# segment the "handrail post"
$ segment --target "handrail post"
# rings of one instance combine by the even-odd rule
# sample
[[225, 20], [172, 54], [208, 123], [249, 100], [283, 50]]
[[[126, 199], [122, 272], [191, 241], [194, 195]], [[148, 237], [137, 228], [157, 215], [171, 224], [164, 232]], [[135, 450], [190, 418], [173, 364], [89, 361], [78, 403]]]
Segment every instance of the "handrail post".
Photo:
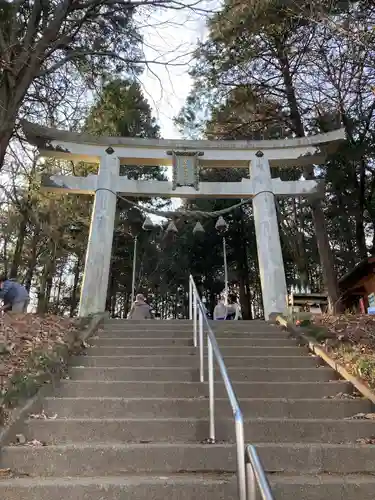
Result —
[[[253, 445], [248, 445], [245, 451], [244, 423], [242, 413], [214, 333], [207, 318], [206, 310], [199, 295], [192, 276], [190, 276], [189, 299], [189, 316], [191, 311], [193, 315], [194, 337], [194, 346], [197, 347], [199, 341], [200, 373], [200, 381], [204, 383], [204, 351], [205, 347], [204, 336], [204, 321], [207, 329], [208, 373], [209, 399], [209, 425], [210, 441], [214, 443], [216, 438], [215, 419], [215, 369], [217, 363], [233, 412], [235, 424], [238, 493], [238, 500], [257, 500], [258, 487], [263, 500], [274, 500], [270, 486], [261, 462]], [[199, 338], [198, 335], [198, 323], [199, 325]]]
[[255, 473], [254, 472], [253, 467], [250, 461], [246, 461], [246, 467], [247, 489], [247, 500], [256, 500], [257, 498], [257, 490]]
[[270, 485], [259, 457], [254, 445], [248, 445], [246, 448], [246, 467], [248, 495], [248, 500], [256, 500], [258, 491], [259, 488], [261, 500], [274, 500]]
[[193, 343], [194, 347], [197, 347], [197, 297], [195, 291], [193, 287], [193, 329], [194, 327], [193, 334]]
[[224, 235], [223, 237], [223, 247], [224, 267], [224, 276], [225, 286], [224, 299], [224, 303], [227, 307], [228, 305], [228, 291], [229, 293], [228, 286], [228, 267], [227, 263], [226, 246], [226, 240]]
[[189, 278], [189, 319], [192, 320], [193, 318], [193, 296], [192, 298], [193, 293], [193, 289], [192, 282], [191, 278]]
[[235, 427], [236, 441], [237, 463], [238, 496], [239, 500], [246, 500], [246, 477], [245, 454], [244, 427], [242, 414], [238, 410], [235, 415]]
[[216, 438], [215, 435], [215, 406], [214, 383], [214, 369], [213, 350], [211, 341], [209, 335], [207, 335], [208, 359], [208, 369], [209, 391], [209, 411], [210, 429], [209, 427], [210, 440], [214, 443]]
[[204, 346], [203, 325], [203, 314], [201, 309], [199, 307], [199, 340], [200, 360], [200, 382], [204, 382]]

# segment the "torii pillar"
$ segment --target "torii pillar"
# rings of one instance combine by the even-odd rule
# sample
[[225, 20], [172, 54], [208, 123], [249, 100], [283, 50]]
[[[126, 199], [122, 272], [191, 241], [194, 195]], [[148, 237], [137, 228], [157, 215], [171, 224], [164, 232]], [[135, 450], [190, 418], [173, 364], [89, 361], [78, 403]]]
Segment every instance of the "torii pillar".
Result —
[[284, 267], [275, 202], [270, 167], [268, 159], [262, 151], [258, 151], [250, 167], [250, 174], [253, 185], [257, 194], [253, 198], [253, 211], [257, 245], [257, 249], [263, 304], [265, 318], [268, 319], [272, 313], [283, 313], [286, 309], [286, 305], [287, 291]]
[[[284, 268], [274, 197], [322, 196], [321, 184], [314, 180], [284, 181], [271, 177], [270, 166], [299, 166], [324, 163], [327, 153], [335, 150], [339, 142], [345, 139], [345, 133], [343, 129], [320, 135], [295, 139], [268, 141], [191, 141], [98, 137], [51, 129], [23, 122], [23, 128], [30, 143], [36, 145], [43, 156], [62, 158], [99, 163], [99, 174], [85, 177], [54, 175], [43, 180], [44, 190], [82, 194], [91, 194], [95, 196], [80, 302], [79, 315], [84, 316], [105, 311], [116, 207], [116, 193], [139, 197], [158, 196], [184, 198], [224, 198], [241, 199], [252, 198], [265, 320], [273, 313], [284, 313], [287, 307], [287, 293]], [[191, 158], [199, 156], [199, 166], [213, 168], [250, 167], [250, 179], [244, 179], [240, 182], [202, 182], [198, 184], [189, 174], [190, 184], [162, 181], [135, 181], [119, 175], [119, 165], [171, 165], [171, 153], [178, 150], [180, 155]], [[186, 170], [181, 177], [186, 177]]]
[[79, 316], [84, 317], [97, 312], [104, 312], [107, 294], [112, 248], [117, 199], [116, 192], [116, 184], [119, 174], [120, 165], [119, 160], [112, 149], [108, 148], [100, 158], [99, 169], [97, 179], [97, 186], [100, 186], [101, 190], [96, 191], [92, 213], [91, 223], [86, 255], [85, 266], [81, 290], [81, 294], [79, 308]]

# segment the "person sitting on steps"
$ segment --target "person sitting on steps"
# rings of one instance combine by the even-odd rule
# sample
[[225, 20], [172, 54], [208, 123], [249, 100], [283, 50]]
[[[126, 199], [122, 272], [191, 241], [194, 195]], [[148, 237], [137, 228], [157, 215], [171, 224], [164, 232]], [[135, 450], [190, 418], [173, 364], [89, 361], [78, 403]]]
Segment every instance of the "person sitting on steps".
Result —
[[225, 320], [227, 316], [227, 307], [224, 302], [224, 299], [221, 295], [214, 309], [213, 316], [214, 321]]
[[240, 306], [237, 301], [237, 295], [233, 293], [228, 296], [229, 302], [228, 311], [226, 319], [229, 320], [237, 320], [242, 319], [241, 310]]
[[213, 319], [218, 321], [221, 320], [236, 320], [241, 319], [241, 312], [239, 304], [237, 302], [237, 296], [234, 294], [230, 294], [228, 298], [229, 300], [229, 304], [225, 306], [225, 302], [223, 296], [221, 296], [214, 310]]
[[153, 314], [152, 314], [150, 305], [147, 304], [145, 297], [141, 294], [137, 294], [136, 299], [132, 304], [127, 320], [135, 320], [154, 319]]

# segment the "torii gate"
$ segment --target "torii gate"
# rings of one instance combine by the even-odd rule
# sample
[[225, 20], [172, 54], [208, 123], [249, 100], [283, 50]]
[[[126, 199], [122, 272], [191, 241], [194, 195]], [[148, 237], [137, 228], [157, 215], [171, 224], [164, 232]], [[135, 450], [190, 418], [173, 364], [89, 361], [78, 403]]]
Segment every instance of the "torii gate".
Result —
[[[42, 186], [46, 190], [79, 194], [91, 194], [95, 195], [78, 315], [83, 316], [105, 311], [116, 207], [116, 193], [140, 197], [159, 196], [185, 198], [201, 198], [205, 197], [242, 199], [253, 198], [253, 207], [264, 311], [266, 320], [273, 313], [280, 313], [286, 310], [287, 291], [274, 197], [322, 196], [324, 187], [316, 180], [285, 181], [271, 178], [270, 167], [300, 167], [307, 164], [320, 164], [324, 162], [327, 154], [333, 152], [345, 137], [343, 129], [324, 134], [296, 139], [251, 141], [164, 140], [114, 137], [98, 137], [42, 127], [28, 122], [23, 122], [23, 130], [29, 142], [39, 148], [39, 155], [100, 164], [98, 174], [85, 177], [54, 175], [43, 179]], [[154, 165], [174, 166], [174, 182], [131, 180], [119, 173], [120, 165]], [[251, 177], [238, 182], [199, 182], [199, 167], [228, 168], [249, 167]]]

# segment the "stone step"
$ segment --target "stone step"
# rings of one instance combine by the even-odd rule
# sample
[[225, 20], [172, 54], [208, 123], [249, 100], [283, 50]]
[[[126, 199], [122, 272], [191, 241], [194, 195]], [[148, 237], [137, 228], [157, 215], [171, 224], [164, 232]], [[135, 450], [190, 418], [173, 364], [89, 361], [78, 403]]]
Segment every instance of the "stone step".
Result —
[[[195, 368], [174, 367], [170, 368], [154, 368], [137, 366], [139, 367], [74, 367], [69, 370], [70, 379], [79, 380], [118, 381], [183, 381], [199, 382], [199, 370]], [[235, 367], [228, 368], [229, 375], [232, 381], [269, 382], [273, 381], [286, 382], [330, 381], [336, 378], [336, 373], [331, 369], [322, 366], [318, 368], [257, 368]], [[220, 376], [217, 368], [215, 377], [217, 381]]]
[[[203, 474], [187, 474], [155, 476], [145, 475], [134, 475], [70, 478], [27, 478], [4, 480], [0, 482], [0, 496], [7, 500], [73, 500], [122, 500], [126, 499], [153, 500], [238, 500], [237, 485], [235, 474]], [[289, 500], [293, 498], [300, 500], [352, 500], [356, 499], [365, 500], [374, 500], [375, 477], [368, 475], [335, 475], [313, 476], [294, 476], [278, 474], [272, 474], [270, 478], [271, 486], [274, 492], [275, 500]]]
[[[116, 347], [103, 346], [101, 347], [90, 347], [86, 349], [87, 355], [121, 356], [126, 355], [140, 355], [144, 356], [153, 355], [157, 356], [164, 355], [196, 355], [199, 351], [193, 347], [176, 346], [154, 347], [128, 347], [120, 346]], [[250, 347], [246, 346], [242, 347], [232, 347], [220, 346], [223, 357], [230, 356], [296, 356], [308, 353], [307, 348], [295, 346], [287, 347]]]
[[[138, 329], [128, 328], [126, 329], [108, 329], [100, 331], [97, 335], [101, 338], [116, 337], [125, 337], [148, 338], [150, 337], [155, 338], [182, 338], [193, 339], [193, 328], [165, 329]], [[241, 339], [244, 338], [250, 338], [257, 337], [265, 339], [270, 338], [289, 338], [290, 336], [287, 332], [279, 330], [263, 331], [243, 331], [215, 330], [214, 333], [217, 338], [228, 337]]]
[[[193, 329], [166, 330], [162, 329], [133, 329], [121, 329], [102, 330], [97, 332], [97, 336], [104, 338], [116, 337], [125, 338], [167, 338], [165, 339], [178, 338], [193, 339]], [[292, 337], [288, 332], [280, 330], [262, 331], [233, 330], [231, 331], [226, 330], [218, 331], [214, 330], [214, 333], [217, 338], [227, 337], [244, 339], [249, 338], [274, 339], [283, 338], [287, 339]]]
[[[93, 445], [80, 443], [65, 445], [38, 447], [22, 446], [4, 447], [2, 463], [11, 469], [30, 476], [58, 477], [77, 476], [115, 475], [141, 473], [163, 474], [204, 472], [231, 473], [236, 472], [236, 445], [219, 444], [215, 445], [202, 445], [158, 443], [146, 444], [101, 444]], [[291, 474], [359, 474], [372, 473], [375, 459], [375, 448], [371, 446], [336, 444], [286, 444], [261, 443], [256, 446], [265, 471], [274, 473], [281, 472]]]
[[[134, 397], [193, 398], [208, 395], [208, 383], [188, 382], [109, 382], [62, 380], [55, 393], [57, 397]], [[265, 382], [260, 386], [259, 382], [235, 382], [234, 387], [237, 398], [258, 398], [260, 394], [265, 398], [287, 398], [297, 399], [304, 398], [308, 395], [311, 399], [334, 396], [340, 393], [352, 393], [352, 385], [342, 380], [333, 382], [290, 382]], [[227, 394], [223, 384], [218, 382], [215, 386], [215, 397], [226, 398]]]
[[[154, 367], [193, 367], [197, 368], [199, 365], [199, 358], [197, 355], [191, 356], [177, 355], [143, 356], [139, 355], [133, 356], [93, 356], [78, 356], [72, 359], [70, 363], [72, 366], [99, 367], [129, 367], [133, 366]], [[225, 363], [228, 368], [232, 367], [273, 368], [300, 368], [315, 367], [321, 364], [319, 357], [303, 355], [304, 356], [245, 356], [225, 357]]]
[[[177, 325], [167, 325], [166, 323], [152, 324], [148, 323], [142, 324], [135, 324], [132, 322], [128, 322], [119, 326], [107, 325], [101, 328], [99, 332], [125, 332], [129, 331], [142, 332], [150, 331], [159, 332], [165, 331], [169, 335], [173, 332], [181, 332], [193, 334], [193, 324]], [[271, 334], [277, 332], [281, 334], [287, 335], [286, 330], [279, 327], [274, 327], [267, 325], [252, 327], [246, 322], [242, 324], [232, 323], [225, 323], [227, 324], [214, 325], [211, 327], [213, 332], [216, 334], [221, 335], [226, 332], [230, 335], [237, 333], [245, 333], [263, 335]], [[207, 329], [204, 324], [204, 329]]]
[[[41, 406], [47, 415], [56, 415], [60, 418], [150, 418], [187, 417], [206, 418], [208, 414], [208, 399], [189, 399], [137, 398], [131, 399], [106, 397], [102, 398], [92, 397], [94, 398], [46, 398]], [[359, 399], [354, 400], [312, 399], [289, 400], [281, 399], [260, 399], [241, 399], [240, 404], [243, 414], [250, 418], [319, 418], [340, 419], [360, 413], [370, 413], [372, 408], [369, 400]], [[215, 405], [216, 414], [224, 417], [232, 415], [232, 409], [226, 399], [216, 399]]]
[[[192, 320], [186, 319], [180, 320], [106, 320], [103, 325], [105, 328], [110, 327], [128, 327], [128, 325], [147, 326], [154, 326], [160, 328], [179, 328], [183, 326], [192, 326]], [[268, 323], [262, 320], [223, 321], [218, 321], [208, 320], [210, 326], [215, 329], [232, 329], [245, 328], [252, 329], [259, 328], [272, 329], [279, 328], [277, 325]]]
[[280, 474], [270, 475], [270, 483], [275, 500], [289, 500], [293, 498], [305, 500], [374, 500], [375, 478], [373, 475], [332, 475], [328, 474], [322, 475], [302, 475], [292, 476]]
[[233, 475], [209, 473], [211, 474], [183, 474], [171, 476], [155, 477], [147, 475], [125, 476], [109, 476], [85, 478], [31, 478], [0, 481], [0, 497], [9, 500], [67, 500], [121, 500], [128, 499], [151, 500], [238, 500], [236, 479]]
[[[89, 339], [90, 345], [97, 347], [161, 347], [163, 348], [177, 346], [193, 347], [193, 343], [192, 339], [186, 338], [151, 338], [153, 337], [138, 339], [140, 338], [122, 337], [100, 337]], [[240, 348], [245, 347], [292, 347], [296, 345], [296, 341], [294, 339], [282, 338], [274, 338], [270, 339], [259, 337], [252, 337], [239, 339], [231, 337], [222, 337], [218, 339], [218, 343], [221, 348], [228, 347], [236, 347]]]
[[[25, 422], [25, 436], [30, 440], [36, 439], [48, 444], [71, 443], [82, 441], [91, 442], [106, 442], [110, 443], [127, 442], [200, 442], [208, 437], [209, 424], [208, 419], [190, 418], [178, 418], [148, 418], [96, 419], [92, 418], [78, 419], [62, 419], [58, 418], [48, 420], [30, 419]], [[300, 442], [353, 443], [358, 439], [373, 436], [374, 422], [367, 420], [305, 419], [247, 419], [245, 421], [245, 434], [247, 442]], [[217, 419], [216, 428], [217, 440], [229, 442], [234, 442], [234, 426], [233, 419], [221, 419]]]

